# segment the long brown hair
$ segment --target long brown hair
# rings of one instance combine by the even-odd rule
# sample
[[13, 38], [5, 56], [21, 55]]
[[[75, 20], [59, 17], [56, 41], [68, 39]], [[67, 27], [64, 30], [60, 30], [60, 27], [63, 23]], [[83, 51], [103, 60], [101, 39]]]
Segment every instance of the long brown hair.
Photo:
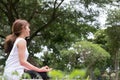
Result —
[[5, 53], [9, 53], [8, 54], [10, 53], [14, 43], [17, 37], [19, 37], [23, 28], [24, 28], [28, 25], [30, 24], [25, 20], [19, 19], [18, 19], [16, 20], [15, 20], [12, 26], [12, 34], [11, 34], [6, 37], [4, 45]]

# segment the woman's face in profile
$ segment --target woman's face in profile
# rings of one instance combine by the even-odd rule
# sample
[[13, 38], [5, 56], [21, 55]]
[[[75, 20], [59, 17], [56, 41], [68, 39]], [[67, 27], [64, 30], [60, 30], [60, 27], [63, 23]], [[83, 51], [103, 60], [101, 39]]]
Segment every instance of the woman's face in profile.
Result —
[[30, 35], [30, 29], [28, 24], [24, 29], [23, 27], [23, 32], [25, 37], [29, 37]]

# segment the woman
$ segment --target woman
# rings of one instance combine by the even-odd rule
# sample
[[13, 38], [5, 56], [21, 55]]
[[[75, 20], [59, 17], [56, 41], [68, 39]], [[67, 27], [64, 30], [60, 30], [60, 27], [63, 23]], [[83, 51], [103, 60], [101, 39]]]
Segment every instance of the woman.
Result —
[[20, 79], [22, 76], [24, 72], [24, 70], [28, 70], [28, 72], [38, 72], [44, 80], [47, 80], [48, 77], [46, 73], [47, 72], [52, 71], [50, 70], [52, 69], [47, 66], [45, 66], [41, 68], [36, 67], [28, 62], [27, 59], [29, 54], [27, 48], [27, 43], [25, 39], [26, 37], [30, 36], [30, 27], [29, 29], [30, 24], [25, 20], [18, 19], [16, 20], [15, 21], [12, 26], [12, 34], [6, 37], [4, 48], [5, 48], [5, 52], [8, 53], [9, 53], [9, 55], [6, 61], [4, 71], [4, 75], [7, 80], [20, 80]]

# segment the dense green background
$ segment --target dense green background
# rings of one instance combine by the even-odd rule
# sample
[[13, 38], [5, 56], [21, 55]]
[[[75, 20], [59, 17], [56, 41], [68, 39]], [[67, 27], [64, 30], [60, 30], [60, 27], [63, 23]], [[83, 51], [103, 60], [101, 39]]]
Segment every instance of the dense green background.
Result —
[[[4, 52], [3, 44], [4, 44], [5, 37], [11, 33], [11, 26], [15, 19], [25, 19], [29, 21], [30, 22], [31, 36], [27, 39], [29, 52], [30, 54], [29, 58], [29, 62], [39, 67], [46, 65], [50, 66], [51, 67], [56, 70], [61, 70], [62, 71], [66, 74], [73, 76], [72, 73], [73, 70], [73, 74], [80, 74], [82, 75], [82, 73], [76, 73], [77, 69], [82, 70], [80, 69], [85, 69], [86, 74], [87, 75], [79, 79], [81, 79], [85, 78], [95, 80], [99, 78], [105, 78], [109, 80], [112, 73], [116, 73], [116, 74], [113, 80], [118, 80], [119, 74], [119, 69], [118, 71], [120, 61], [119, 54], [120, 56], [119, 50], [120, 46], [120, 36], [119, 38], [120, 28], [120, 9], [119, 11], [120, 4], [119, 6], [120, 1], [118, 0], [71, 0], [68, 4], [68, 0], [0, 0], [0, 57], [1, 73], [3, 72], [3, 68], [5, 63], [6, 55]], [[101, 29], [101, 26], [97, 18], [99, 14], [105, 11], [107, 15], [106, 25], [104, 27], [107, 29]], [[89, 33], [93, 33], [94, 37], [93, 39], [88, 39], [88, 37]], [[36, 58], [35, 54], [42, 54], [42, 56], [38, 55]], [[111, 72], [106, 72], [106, 71], [109, 67], [110, 71]], [[45, 52], [43, 47], [47, 47], [47, 49]], [[108, 76], [104, 76], [105, 73]], [[59, 73], [59, 71], [58, 72], [55, 73]], [[113, 7], [114, 9], [111, 8]]]

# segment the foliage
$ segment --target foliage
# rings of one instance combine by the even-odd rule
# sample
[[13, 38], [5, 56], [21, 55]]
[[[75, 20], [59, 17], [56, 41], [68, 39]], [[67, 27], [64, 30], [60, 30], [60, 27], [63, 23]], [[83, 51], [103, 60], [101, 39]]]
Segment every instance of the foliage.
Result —
[[[91, 64], [93, 67], [93, 65], [101, 67], [100, 64], [105, 64], [105, 60], [109, 57], [108, 53], [107, 53], [96, 45], [92, 46], [92, 44], [91, 43], [83, 42], [78, 42], [76, 41], [87, 40], [88, 33], [90, 32], [95, 33], [97, 28], [99, 27], [98, 23], [96, 20], [96, 16], [98, 16], [99, 12], [93, 7], [91, 6], [96, 6], [97, 8], [103, 6], [104, 4], [108, 4], [116, 1], [118, 0], [74, 0], [69, 3], [71, 4], [63, 4], [64, 0], [13, 0], [0, 0], [0, 49], [3, 51], [3, 47], [5, 36], [6, 36], [11, 33], [11, 26], [14, 21], [14, 20], [19, 18], [28, 20], [30, 23], [31, 32], [31, 36], [30, 37], [26, 39], [28, 43], [28, 47], [30, 54], [30, 56], [29, 61], [33, 64], [40, 64], [36, 66], [38, 66], [47, 65], [56, 69], [59, 69], [63, 71], [67, 70], [68, 71], [73, 70], [71, 69], [86, 67]], [[42, 46], [47, 46], [48, 51], [52, 49], [52, 53], [50, 55], [47, 51], [42, 57], [41, 56], [37, 56], [41, 58], [41, 60], [33, 55], [42, 51], [41, 45]], [[1, 53], [0, 54], [0, 56], [4, 56], [4, 59], [0, 60], [0, 63], [3, 64], [5, 60], [6, 57], [7, 56]], [[68, 47], [69, 49], [73, 43], [75, 50], [68, 50]], [[99, 43], [104, 45], [104, 40], [100, 40], [101, 43]], [[78, 45], [76, 44], [81, 44], [82, 48], [77, 47]], [[103, 37], [99, 38], [99, 36], [97, 40], [104, 38], [104, 34]], [[79, 10], [74, 7], [75, 6], [79, 8]], [[90, 52], [90, 55], [86, 54]], [[83, 53], [86, 53], [84, 54], [84, 59], [83, 57]], [[76, 53], [75, 49], [76, 51], [77, 49], [77, 53]], [[82, 63], [86, 62], [85, 63], [85, 64]]]
[[59, 79], [57, 80], [62, 79], [63, 79], [65, 75], [62, 71], [58, 70], [53, 70], [49, 72], [49, 75], [52, 79], [53, 80]]
[[[110, 46], [108, 36], [106, 32], [106, 29], [99, 29], [99, 31], [98, 29], [96, 33], [95, 31], [94, 38], [92, 41], [94, 43], [99, 45], [108, 52], [109, 52], [110, 56], [111, 55], [110, 50], [111, 49]], [[110, 64], [113, 64], [113, 60], [111, 59], [113, 57], [108, 58], [110, 59], [107, 59], [105, 68], [112, 66], [110, 67], [114, 66]]]
[[[115, 78], [117, 80], [119, 78], [119, 70], [118, 70], [118, 67], [119, 67], [119, 60], [120, 60], [119, 54], [120, 54], [119, 52], [119, 49], [120, 49], [120, 37], [119, 34], [120, 34], [120, 31], [119, 30], [120, 30], [120, 28], [119, 25], [114, 25], [115, 26], [109, 27], [106, 29], [106, 32], [108, 36], [109, 50], [112, 57], [111, 60], [113, 60], [113, 64], [111, 64], [112, 68], [116, 71], [115, 73], [116, 73]], [[115, 64], [113, 65], [113, 64]]]
[[[0, 35], [2, 44], [1, 45], [1, 50], [3, 50], [3, 45], [5, 37], [6, 36], [11, 33], [11, 26], [14, 20], [19, 18], [28, 20], [30, 23], [31, 32], [31, 36], [27, 39], [29, 52], [30, 52], [30, 57], [36, 58], [34, 56], [35, 53], [37, 53], [41, 52], [41, 45], [46, 46], [50, 49], [53, 49], [53, 52], [57, 55], [59, 55], [61, 49], [69, 47], [71, 44], [71, 43], [76, 41], [81, 40], [81, 36], [85, 38], [87, 38], [86, 35], [90, 32], [94, 32], [96, 29], [94, 27], [87, 24], [86, 25], [86, 21], [89, 22], [92, 17], [86, 17], [91, 15], [95, 16], [97, 15], [91, 14], [87, 15], [80, 11], [76, 11], [68, 5], [62, 5], [62, 4], [64, 0], [58, 1], [57, 0], [53, 1], [44, 1], [39, 0], [33, 1], [26, 0], [28, 1], [20, 0], [9, 1], [5, 0], [1, 0], [0, 3], [1, 4], [0, 9], [2, 17], [0, 27], [1, 28]], [[84, 20], [84, 23], [83, 21], [79, 21], [80, 18]], [[32, 61], [32, 59], [28, 59], [32, 62], [37, 62], [36, 61]], [[90, 13], [89, 11], [86, 12]], [[5, 56], [4, 54], [3, 56]], [[33, 63], [35, 64], [37, 63]], [[10, 4], [7, 4], [8, 3]], [[11, 8], [8, 8], [9, 7]]]
[[111, 49], [114, 47], [114, 48], [118, 49], [120, 47], [119, 43], [120, 45], [120, 35], [119, 37], [120, 31], [119, 32], [120, 28], [119, 25], [115, 25], [117, 26], [108, 27], [106, 30], [106, 32], [108, 36], [108, 41], [112, 48]]
[[[107, 73], [108, 72], [104, 72], [104, 74], [102, 76], [102, 80], [110, 80], [110, 77]], [[111, 78], [112, 79], [114, 80], [112, 77]]]
[[81, 80], [85, 78], [86, 74], [86, 70], [84, 69], [78, 70], [80, 69], [77, 69], [73, 70], [70, 74], [70, 79], [72, 79]]
[[120, 14], [120, 9], [118, 8], [114, 8], [116, 9], [110, 10], [108, 12], [108, 16], [106, 25], [111, 27], [112, 26], [120, 25], [119, 18], [120, 20], [120, 16], [119, 12]]
[[[120, 52], [119, 48], [120, 50], [120, 45], [119, 47], [120, 43], [120, 36], [119, 38], [120, 30], [119, 32], [120, 28], [120, 22], [119, 21], [120, 17], [120, 13], [119, 15], [120, 11], [119, 7], [117, 7], [115, 5], [113, 9], [109, 9], [108, 14], [107, 23], [106, 24], [108, 28], [106, 29], [106, 33], [108, 36], [108, 41], [107, 39], [109, 46], [109, 51], [112, 57], [111, 58], [109, 62], [111, 62], [110, 69], [111, 67], [111, 71], [114, 70], [115, 70], [115, 74], [116, 74], [114, 77], [115, 80], [118, 80], [119, 78], [119, 72], [118, 68], [120, 65], [119, 66], [120, 61], [119, 63], [120, 58], [119, 55], [120, 55], [119, 50]], [[118, 6], [119, 6], [119, 3], [120, 2], [116, 3]]]
[[107, 42], [107, 34], [105, 33], [105, 29], [99, 29], [101, 30], [97, 30], [94, 35], [93, 43], [98, 44], [103, 48], [106, 50], [108, 50], [107, 45], [108, 45]]
[[100, 62], [104, 61], [105, 60], [111, 56], [103, 49], [98, 45], [97, 44], [93, 44], [90, 42], [84, 41], [80, 41], [82, 42], [76, 42], [74, 46], [75, 49], [79, 56], [81, 56], [80, 59], [86, 63], [86, 64], [90, 66], [91, 64], [93, 67], [93, 64], [95, 68], [95, 64], [97, 67], [97, 63]]
[[100, 76], [101, 74], [100, 70], [97, 68], [95, 68], [94, 73], [96, 77]]
[[28, 73], [24, 73], [22, 76], [22, 79], [31, 79], [31, 77]]
[[106, 61], [109, 57], [110, 59], [110, 57], [109, 53], [108, 53], [98, 45], [96, 44], [94, 44], [90, 42], [84, 41], [79, 41], [81, 42], [77, 42], [73, 44], [70, 48], [66, 49], [60, 51], [60, 56], [55, 56], [55, 54], [53, 53], [46, 53], [48, 54], [44, 56], [46, 56], [48, 60], [49, 66], [55, 69], [56, 69], [69, 72], [72, 70], [76, 69], [85, 68], [87, 67], [88, 69], [87, 71], [90, 73], [89, 70], [90, 69], [93, 68], [94, 71], [94, 68], [98, 67], [100, 69], [105, 70], [106, 68]]
[[96, 44], [94, 44], [90, 42], [84, 41], [79, 41], [81, 42], [77, 42], [72, 45], [70, 49], [66, 50], [62, 50], [61, 53], [61, 62], [65, 64], [61, 66], [65, 67], [66, 70], [70, 71], [75, 69], [76, 68], [86, 68], [87, 66], [87, 73], [88, 75], [93, 73], [93, 71], [97, 66], [100, 70], [104, 70], [108, 67], [106, 67], [107, 63], [106, 62], [108, 58], [109, 60], [110, 56], [108, 52], [107, 52], [102, 48], [98, 45]]
[[[75, 69], [69, 73], [65, 73], [65, 72], [59, 70], [55, 70], [51, 71], [48, 73], [52, 80], [54, 80], [59, 79], [57, 80], [61, 79], [68, 80], [74, 79], [75, 80], [80, 80], [85, 79], [86, 71], [85, 69]], [[87, 79], [89, 80], [89, 78]]]

